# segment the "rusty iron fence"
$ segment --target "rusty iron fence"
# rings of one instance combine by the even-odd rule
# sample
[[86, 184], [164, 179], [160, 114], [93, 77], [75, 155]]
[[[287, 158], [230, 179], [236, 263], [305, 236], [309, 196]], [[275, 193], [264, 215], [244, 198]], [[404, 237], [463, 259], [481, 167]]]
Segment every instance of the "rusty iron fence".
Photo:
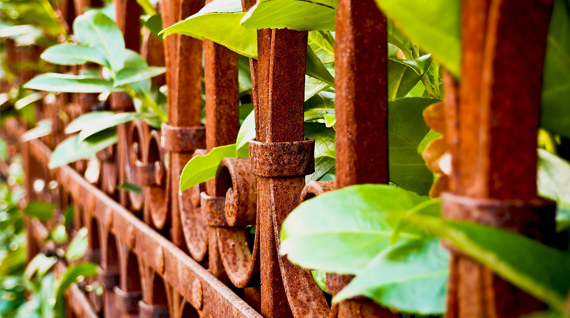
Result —
[[[400, 317], [364, 298], [347, 300], [331, 308], [309, 272], [296, 266], [278, 253], [280, 227], [284, 219], [301, 201], [337, 188], [366, 183], [388, 183], [387, 80], [387, 56], [378, 53], [378, 49], [387, 47], [387, 21], [373, 0], [339, 0], [336, 25], [336, 73], [337, 158], [337, 181], [305, 183], [304, 176], [313, 172], [313, 140], [303, 138], [304, 75], [307, 33], [282, 29], [258, 30], [258, 60], [250, 60], [257, 139], [250, 143], [250, 158], [224, 158], [216, 178], [178, 195], [180, 171], [191, 157], [235, 141], [239, 127], [238, 55], [211, 41], [176, 35], [168, 36], [163, 43], [146, 34], [140, 43], [139, 6], [135, 0], [115, 0], [117, 24], [124, 34], [127, 48], [141, 52], [151, 66], [167, 66], [167, 74], [154, 80], [168, 85], [168, 122], [157, 131], [140, 120], [118, 127], [119, 144], [97, 154], [99, 171], [85, 175], [86, 161], [50, 170], [46, 167], [54, 146], [64, 138], [58, 111], [74, 118], [93, 109], [97, 99], [91, 94], [59, 94], [55, 100], [43, 102], [37, 115], [54, 120], [54, 134], [22, 144], [29, 198], [57, 200], [61, 208], [75, 206], [75, 229], [88, 228], [88, 249], [85, 259], [101, 265], [97, 279], [105, 291], [102, 297], [74, 286], [67, 294], [70, 317], [343, 317]], [[504, 226], [546, 242], [554, 232], [554, 205], [536, 201], [536, 132], [539, 127], [540, 85], [551, 3], [547, 1], [485, 0], [462, 0], [462, 82], [457, 84], [451, 76], [445, 77], [445, 126], [441, 127], [452, 155], [453, 174], [449, 177], [449, 192], [443, 196], [444, 216]], [[447, 317], [515, 317], [545, 306], [496, 276], [491, 272], [453, 249]], [[205, 4], [203, 0], [162, 0], [158, 9], [162, 12], [164, 28], [193, 14]], [[49, 225], [27, 220], [30, 256], [38, 252]], [[60, 7], [68, 24], [89, 5], [84, 1], [63, 0]], [[8, 57], [13, 62], [39, 59], [38, 49], [10, 46]], [[110, 108], [115, 111], [133, 110], [132, 100], [122, 93], [112, 93]], [[335, 294], [350, 281], [351, 276], [327, 274], [327, 288]], [[32, 191], [35, 179], [56, 180], [59, 188], [50, 194]], [[3, 134], [15, 139], [25, 130], [22, 123], [12, 119], [4, 125]], [[206, 125], [201, 125], [202, 59], [204, 64], [206, 107]], [[116, 188], [123, 180], [143, 185], [142, 195]], [[20, 71], [20, 84], [35, 76], [31, 71]], [[242, 0], [244, 9], [255, 5], [255, 0]], [[247, 225], [256, 225], [255, 236], [248, 235]], [[516, 143], [511, 140], [513, 130], [519, 135]]]

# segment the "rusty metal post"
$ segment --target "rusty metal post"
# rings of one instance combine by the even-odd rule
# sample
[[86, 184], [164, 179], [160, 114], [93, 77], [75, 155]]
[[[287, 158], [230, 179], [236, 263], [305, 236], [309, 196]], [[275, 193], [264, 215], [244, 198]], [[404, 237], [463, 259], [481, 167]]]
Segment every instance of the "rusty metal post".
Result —
[[[337, 8], [335, 53], [336, 95], [335, 105], [337, 122], [336, 153], [337, 189], [357, 184], [372, 183], [388, 184], [388, 120], [387, 78], [388, 73], [387, 62], [387, 20], [372, 0], [357, 1], [353, 0], [340, 0]], [[347, 300], [338, 304], [338, 317], [397, 317], [399, 316], [367, 300]], [[336, 294], [351, 280], [351, 276], [343, 275], [327, 275], [327, 289]]]
[[[178, 197], [180, 174], [184, 166], [190, 159], [195, 149], [203, 148], [205, 140], [204, 129], [200, 123], [201, 101], [201, 78], [202, 42], [189, 37], [178, 35], [172, 35], [164, 39], [165, 56], [167, 69], [168, 99], [168, 124], [162, 124], [162, 146], [165, 150], [170, 152], [169, 164], [171, 177], [171, 239], [177, 246], [185, 248], [185, 244], [180, 217], [180, 210]], [[163, 27], [165, 28], [197, 12], [204, 4], [204, 0], [167, 0], [161, 2], [161, 11], [163, 15]]]
[[[207, 151], [211, 151], [215, 147], [235, 143], [239, 127], [239, 96], [238, 73], [238, 54], [209, 40], [204, 40], [204, 48], [206, 103], [206, 143]], [[214, 275], [219, 277], [224, 271], [218, 248], [217, 228], [209, 226], [208, 233], [209, 269]], [[214, 179], [205, 183], [208, 196], [214, 196], [216, 187]]]
[[[447, 107], [447, 136], [453, 159], [451, 179], [451, 192], [442, 196], [445, 217], [463, 219], [508, 228], [549, 244], [555, 232], [554, 215], [555, 204], [538, 199], [536, 186], [537, 144], [537, 131], [539, 127], [542, 72], [552, 1], [528, 1], [498, 0], [462, 0], [462, 81], [460, 85], [458, 106]], [[448, 294], [448, 317], [476, 318], [489, 317], [516, 317], [534, 311], [544, 309], [545, 305], [496, 276], [488, 269], [461, 255], [452, 253], [450, 284]], [[512, 132], [516, 132], [518, 141], [513, 143]], [[513, 82], [514, 78], [525, 78], [522, 82]]]
[[288, 30], [259, 30], [258, 35], [258, 64], [253, 63], [256, 139], [250, 142], [250, 168], [252, 173], [258, 176], [257, 181], [258, 196], [257, 207], [260, 238], [261, 288], [261, 314], [265, 317], [315, 317], [327, 315], [326, 303], [314, 302], [312, 295], [317, 295], [316, 284], [309, 284], [310, 272], [293, 265], [283, 256], [279, 256], [279, 231], [285, 218], [300, 202], [300, 195], [304, 186], [304, 175], [312, 173], [314, 166], [313, 150], [314, 140], [304, 140], [303, 120], [304, 76], [307, 41], [307, 33]]

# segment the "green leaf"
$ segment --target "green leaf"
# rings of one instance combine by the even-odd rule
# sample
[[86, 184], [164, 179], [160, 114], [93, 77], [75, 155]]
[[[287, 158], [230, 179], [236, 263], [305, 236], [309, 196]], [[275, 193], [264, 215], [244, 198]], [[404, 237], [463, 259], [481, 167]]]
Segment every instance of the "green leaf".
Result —
[[312, 77], [306, 75], [305, 80], [305, 95], [304, 99], [305, 103], [307, 101], [317, 94], [325, 89], [330, 86], [328, 84], [322, 81]]
[[[161, 32], [165, 37], [174, 33], [178, 33], [193, 37], [201, 40], [204, 38], [211, 40], [249, 58], [257, 58], [257, 30], [244, 27], [240, 25], [240, 21], [245, 15], [242, 9], [241, 0], [216, 0], [209, 3], [198, 12], [185, 20], [175, 24]], [[216, 26], [214, 29], [212, 25]]]
[[[326, 193], [304, 202], [291, 213], [284, 222], [281, 232], [281, 242], [280, 254], [286, 254], [293, 263], [309, 268], [340, 273], [355, 274], [362, 270], [377, 254], [389, 246], [394, 223], [386, 220], [386, 213], [405, 213], [427, 199], [414, 193], [393, 186], [383, 185], [360, 185]], [[420, 237], [416, 234], [403, 233], [405, 237]]]
[[406, 216], [405, 221], [429, 231], [450, 243], [480, 263], [490, 268], [509, 282], [522, 289], [531, 295], [543, 301], [553, 308], [562, 312], [566, 311], [566, 296], [570, 287], [570, 271], [562, 270], [570, 267], [570, 256], [561, 251], [516, 233], [480, 224], [461, 221], [454, 221], [417, 214]]
[[66, 207], [63, 214], [64, 216], [65, 224], [64, 222], [65, 228], [69, 228], [73, 223], [75, 219], [75, 209], [73, 205], [68, 205], [70, 206]]
[[84, 127], [81, 131], [78, 136], [78, 142], [82, 142], [89, 137], [104, 130], [138, 119], [143, 118], [144, 114], [137, 113], [131, 112], [127, 112], [123, 113], [118, 113], [111, 116], [107, 117], [103, 120], [91, 121], [88, 125], [84, 125]]
[[[204, 38], [211, 40], [237, 53], [246, 57], [257, 59], [257, 30], [243, 27], [239, 24], [245, 13], [243, 12], [240, 0], [216, 0], [209, 3], [197, 13], [182, 21], [160, 32], [165, 36], [177, 33], [193, 37], [201, 40]], [[306, 63], [306, 74], [321, 80], [334, 87], [334, 79], [313, 50], [308, 45]], [[211, 28], [213, 24], [217, 28]]]
[[422, 155], [425, 149], [430, 142], [442, 136], [442, 134], [438, 132], [433, 130], [429, 130], [429, 131], [422, 140], [420, 144], [418, 146], [417, 150], [420, 155]]
[[413, 45], [409, 39], [400, 32], [394, 25], [391, 21], [388, 21], [388, 43], [393, 45], [395, 46], [403, 52], [411, 52]]
[[440, 244], [439, 239], [403, 241], [386, 249], [379, 254], [338, 294], [333, 298], [333, 303], [357, 296], [365, 296], [384, 306], [408, 313], [429, 314], [441, 314], [445, 312], [445, 305], [448, 275], [449, 253]]
[[309, 45], [322, 62], [324, 64], [329, 64], [334, 63], [334, 54], [335, 40], [330, 31], [311, 31], [308, 35], [308, 43]]
[[557, 230], [560, 231], [570, 227], [570, 194], [567, 189], [570, 189], [570, 163], [563, 159], [542, 149], [538, 149], [538, 174], [537, 178], [538, 192], [540, 196], [556, 201], [557, 205], [556, 222], [557, 220]]
[[[40, 293], [40, 297], [41, 301], [40, 306], [41, 318], [54, 318], [55, 314], [54, 302], [53, 301], [55, 297], [54, 293], [56, 288], [56, 281], [53, 274], [49, 274], [41, 279]], [[60, 308], [61, 312], [63, 312], [64, 308]]]
[[454, 0], [442, 0], [438, 1], [420, 0], [411, 0], [407, 1], [393, 0], [376, 0], [377, 4], [384, 13], [403, 34], [425, 51], [431, 53], [434, 59], [446, 67], [456, 78], [460, 78], [461, 37], [460, 32], [460, 1]]
[[421, 79], [425, 71], [420, 73], [420, 65], [425, 68], [425, 55], [422, 60], [418, 59], [420, 61], [414, 60], [410, 61], [391, 58], [388, 61], [388, 99], [395, 99], [401, 97], [405, 97], [408, 93]]
[[67, 234], [65, 226], [63, 224], [59, 224], [54, 227], [54, 229], [50, 232], [49, 237], [55, 242], [61, 244], [65, 243], [67, 240]]
[[322, 291], [323, 291], [330, 294], [326, 289], [326, 272], [315, 270], [311, 271], [314, 280]]
[[83, 227], [76, 234], [69, 244], [66, 251], [65, 255], [66, 261], [70, 262], [78, 260], [83, 257], [87, 248], [87, 228]]
[[238, 57], [238, 79], [240, 96], [244, 93], [252, 90], [252, 83], [251, 76], [250, 63], [249, 58], [244, 56], [240, 55]]
[[134, 51], [129, 49], [126, 49], [125, 54], [124, 67], [127, 68], [127, 67], [134, 68], [144, 68], [148, 67], [148, 65], [144, 58], [143, 59], [141, 55]]
[[104, 66], [110, 67], [104, 55], [98, 50], [92, 47], [70, 44], [64, 43], [66, 44], [61, 44], [50, 47], [43, 52], [40, 57], [49, 63], [63, 65], [79, 65], [91, 62]]
[[327, 91], [322, 91], [315, 95], [305, 102], [304, 109], [304, 122], [317, 122], [324, 123], [324, 115], [330, 115], [335, 114], [335, 93]]
[[24, 274], [24, 278], [30, 280], [37, 271], [39, 277], [43, 277], [56, 262], [57, 264], [58, 258], [54, 256], [48, 258], [44, 253], [40, 253], [36, 255], [29, 263], [26, 268]]
[[311, 174], [306, 176], [305, 182], [308, 183], [312, 181], [317, 181], [319, 180], [335, 168], [336, 162], [335, 164], [335, 159], [328, 156], [319, 156], [315, 158], [315, 172]]
[[37, 126], [25, 132], [21, 137], [21, 141], [24, 142], [48, 135], [52, 132], [52, 120], [50, 119], [44, 119], [37, 122]]
[[388, 126], [389, 142], [389, 169], [390, 181], [403, 188], [422, 194], [427, 194], [433, 181], [433, 175], [427, 168], [424, 160], [418, 152], [417, 149], [429, 130], [423, 119], [423, 110], [428, 106], [439, 101], [435, 99], [421, 98], [401, 98], [389, 102]]
[[213, 148], [207, 155], [201, 156], [199, 155], [192, 158], [185, 166], [180, 176], [180, 191], [183, 191], [195, 185], [199, 184], [215, 177], [219, 165], [223, 159], [223, 158], [236, 156], [236, 145], [233, 144]]
[[[161, 14], [156, 12], [152, 15], [149, 15], [145, 17], [142, 17], [143, 23], [143, 24], [146, 28], [150, 30], [150, 32], [162, 42], [163, 42], [163, 37], [159, 34], [163, 27]], [[138, 1], [142, 1], [144, 0], [140, 0]], [[146, 13], [149, 14], [151, 13]]]
[[27, 216], [36, 218], [41, 221], [44, 222], [48, 221], [52, 219], [54, 215], [54, 211], [56, 208], [56, 204], [48, 202], [40, 201], [30, 201], [24, 210], [24, 212]]
[[98, 265], [94, 263], [87, 262], [83, 262], [68, 267], [66, 271], [64, 272], [58, 285], [56, 289], [55, 297], [56, 299], [55, 307], [58, 308], [58, 306], [63, 306], [63, 302], [65, 301], [64, 294], [67, 289], [73, 284], [77, 282], [81, 278], [85, 278], [89, 277], [96, 276], [98, 272]]
[[41, 100], [43, 98], [43, 94], [39, 93], [32, 93], [20, 99], [14, 103], [14, 108], [18, 110], [20, 110], [27, 106], [31, 105], [36, 102]]
[[156, 15], [157, 13], [152, 3], [148, 0], [137, 0], [137, 2], [145, 12], [148, 15]]
[[336, 5], [333, 1], [313, 0], [260, 0], [256, 5], [251, 8], [241, 21], [241, 25], [248, 28], [259, 29], [274, 28], [281, 29], [285, 28], [295, 30], [335, 30]]
[[255, 116], [253, 110], [246, 118], [242, 124], [238, 133], [236, 141], [236, 153], [237, 157], [249, 157], [249, 141], [255, 139], [256, 135], [255, 124]]
[[334, 88], [335, 87], [334, 78], [317, 55], [310, 46], [308, 46], [306, 56], [306, 74], [322, 81]]
[[315, 142], [315, 146], [314, 153], [315, 157], [321, 156], [327, 151], [335, 149], [335, 133], [334, 129], [328, 128], [323, 124], [305, 123], [304, 127], [305, 137], [309, 137], [313, 138]]
[[151, 78], [165, 73], [166, 69], [163, 67], [152, 67], [138, 68], [126, 67], [118, 71], [115, 77], [114, 85], [115, 87], [123, 85], [137, 82]]
[[113, 128], [108, 130], [105, 130], [93, 135], [81, 142], [78, 141], [78, 136], [73, 136], [65, 140], [57, 146], [53, 153], [49, 163], [48, 168], [51, 169], [82, 159], [87, 159], [93, 157], [98, 152], [116, 143], [118, 141], [116, 132]]
[[80, 131], [86, 127], [93, 125], [97, 125], [99, 123], [107, 121], [107, 119], [112, 117], [116, 114], [111, 111], [93, 111], [80, 116], [67, 125], [64, 131], [67, 135], [68, 134]]
[[124, 190], [132, 192], [136, 194], [142, 194], [142, 189], [139, 185], [132, 183], [124, 181], [117, 187], [120, 190]]
[[73, 29], [76, 37], [81, 43], [90, 47], [94, 48], [104, 55], [110, 66], [112, 71], [117, 72], [123, 68], [125, 57], [125, 44], [123, 35], [115, 23], [103, 13], [95, 11], [89, 11], [74, 20]]
[[566, 137], [570, 137], [570, 113], [567, 108], [567, 101], [570, 100], [570, 7], [567, 1], [559, 0], [555, 0], [548, 34], [543, 79], [542, 94], [541, 125], [548, 130]]
[[23, 87], [30, 89], [34, 89], [44, 91], [78, 93], [99, 93], [107, 91], [114, 91], [118, 90], [113, 87], [112, 81], [86, 76], [49, 73], [39, 75], [26, 83]]

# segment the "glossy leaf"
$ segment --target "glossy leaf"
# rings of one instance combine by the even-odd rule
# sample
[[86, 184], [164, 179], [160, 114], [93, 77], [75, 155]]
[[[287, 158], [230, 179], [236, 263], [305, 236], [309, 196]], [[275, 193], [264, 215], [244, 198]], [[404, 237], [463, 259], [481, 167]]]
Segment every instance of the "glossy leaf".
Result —
[[334, 78], [329, 71], [324, 65], [320, 59], [310, 46], [308, 46], [306, 56], [306, 74], [320, 80], [334, 88], [335, 87]]
[[73, 28], [76, 38], [83, 44], [96, 49], [103, 54], [114, 72], [117, 72], [123, 68], [125, 57], [125, 44], [123, 35], [113, 20], [112, 20], [103, 13], [95, 11], [89, 11], [74, 20]]
[[65, 253], [65, 257], [68, 262], [72, 262], [81, 259], [84, 255], [87, 248], [87, 228], [83, 227], [76, 233], [74, 237], [69, 244]]
[[[240, 25], [240, 21], [245, 15], [242, 9], [241, 0], [216, 0], [209, 3], [198, 12], [185, 20], [177, 23], [161, 32], [165, 37], [175, 33], [178, 33], [196, 38], [200, 40], [204, 38], [211, 40], [224, 46], [244, 56], [252, 58], [257, 58], [257, 30], [246, 28]], [[217, 26], [212, 29], [212, 25]]]
[[[421, 79], [424, 74], [431, 63], [428, 57], [425, 56], [420, 59], [410, 61], [390, 58], [388, 61], [388, 99], [395, 99], [401, 97], [405, 97]], [[427, 61], [430, 63], [426, 65]]]
[[42, 253], [38, 253], [40, 254], [35, 255], [32, 259], [28, 264], [26, 268], [24, 273], [24, 277], [29, 280], [37, 273], [40, 278], [59, 260], [56, 256], [48, 257]]
[[98, 64], [103, 66], [110, 67], [106, 58], [100, 51], [92, 47], [70, 44], [64, 43], [66, 44], [61, 44], [50, 47], [43, 52], [40, 57], [44, 60], [53, 64], [66, 65], [81, 65], [90, 62]]
[[323, 124], [309, 123], [305, 123], [304, 128], [305, 133], [305, 137], [311, 137], [315, 142], [315, 146], [314, 153], [315, 157], [321, 156], [327, 151], [335, 149], [335, 133], [334, 129], [328, 128]]
[[24, 142], [42, 137], [51, 134], [52, 130], [52, 123], [51, 119], [44, 119], [39, 121], [38, 120], [36, 127], [33, 128], [27, 131], [21, 136], [20, 141]]
[[305, 79], [305, 96], [304, 98], [305, 102], [307, 101], [317, 94], [325, 89], [330, 86], [328, 84], [322, 81], [312, 77], [306, 76]]
[[540, 148], [538, 151], [538, 179], [537, 177], [538, 192], [540, 196], [556, 201], [557, 205], [557, 211], [556, 215], [557, 227], [559, 231], [570, 227], [570, 194], [567, 189], [570, 189], [570, 163], [563, 159]]
[[327, 115], [335, 114], [335, 93], [327, 91], [322, 91], [315, 95], [305, 102], [304, 109], [304, 122], [319, 122], [324, 123], [324, 116]]
[[405, 312], [423, 314], [441, 314], [445, 312], [445, 305], [448, 275], [449, 253], [441, 245], [439, 239], [431, 239], [427, 240], [404, 240], [395, 245], [389, 247], [376, 256], [341, 292], [334, 297], [333, 303], [357, 296], [365, 296], [386, 307]]
[[236, 156], [236, 144], [227, 145], [213, 148], [207, 155], [201, 156], [199, 155], [192, 158], [185, 166], [180, 176], [180, 191], [183, 191], [197, 184], [199, 184], [215, 177], [219, 165], [223, 159], [223, 158]]
[[136, 194], [142, 194], [142, 189], [139, 185], [132, 183], [124, 181], [116, 188], [120, 190], [124, 190], [132, 192]]
[[274, 28], [281, 29], [285, 28], [293, 30], [335, 30], [336, 2], [333, 7], [332, 1], [314, 0], [260, 0], [256, 5], [251, 8], [241, 21], [241, 25], [248, 28], [259, 29]]
[[86, 262], [79, 263], [69, 266], [63, 274], [59, 283], [56, 289], [55, 297], [56, 301], [54, 306], [57, 308], [60, 306], [63, 306], [64, 298], [64, 294], [67, 289], [73, 284], [77, 282], [79, 278], [85, 278], [94, 276], [98, 274], [98, 265], [94, 263]]
[[570, 268], [570, 256], [562, 251], [545, 245], [537, 241], [515, 233], [480, 224], [461, 221], [454, 221], [417, 214], [406, 217], [406, 221], [429, 231], [450, 243], [477, 261], [490, 268], [505, 279], [538, 299], [543, 301], [553, 308], [563, 312], [566, 308], [566, 296], [570, 287], [570, 271], [559, 269]]
[[20, 99], [14, 103], [14, 108], [18, 110], [20, 110], [27, 106], [34, 104], [34, 103], [39, 101], [43, 98], [43, 94], [39, 93], [32, 93]]
[[378, 6], [402, 33], [414, 43], [418, 45], [424, 50], [432, 54], [434, 59], [446, 67], [455, 77], [460, 78], [460, 73], [461, 39], [460, 34], [460, 1], [454, 0], [442, 0], [438, 1], [420, 0], [411, 0], [407, 1], [393, 0], [375, 0]]
[[37, 76], [25, 84], [24, 87], [30, 89], [34, 89], [44, 91], [56, 92], [99, 93], [109, 91], [118, 90], [113, 87], [113, 82], [106, 80], [89, 76], [73, 75], [50, 73]]
[[150, 79], [154, 77], [165, 73], [167, 70], [163, 67], [152, 67], [138, 68], [126, 67], [117, 72], [115, 78], [114, 85], [115, 87], [127, 84], [138, 82], [144, 80]]
[[336, 162], [335, 164], [335, 159], [328, 156], [320, 156], [315, 157], [315, 172], [311, 174], [306, 176], [305, 181], [307, 183], [314, 181], [318, 181], [335, 168]]
[[559, 0], [555, 0], [547, 41], [546, 53], [544, 67], [542, 94], [541, 126], [554, 133], [560, 134], [566, 137], [570, 137], [570, 112], [568, 112], [567, 103], [570, 98], [570, 6], [567, 1]]
[[24, 212], [27, 216], [36, 218], [41, 221], [44, 222], [51, 220], [53, 218], [56, 207], [55, 203], [46, 202], [42, 201], [31, 201], [25, 206]]
[[82, 159], [87, 159], [93, 157], [98, 152], [116, 143], [117, 141], [117, 135], [115, 130], [109, 129], [98, 133], [81, 142], [79, 142], [78, 136], [73, 136], [60, 143], [53, 152], [48, 167], [50, 169], [60, 166]]
[[143, 18], [143, 24], [146, 28], [150, 30], [150, 32], [162, 42], [163, 41], [163, 37], [159, 34], [163, 27], [162, 17], [160, 13], [156, 13], [156, 11], [155, 10], [155, 14], [144, 17]]
[[82, 115], [74, 120], [65, 127], [64, 133], [68, 134], [80, 131], [83, 129], [92, 125], [96, 125], [99, 123], [107, 121], [107, 119], [112, 117], [116, 114], [111, 111], [93, 111]]
[[323, 64], [327, 64], [334, 63], [334, 54], [335, 40], [330, 31], [313, 31], [309, 32], [308, 39], [308, 43], [309, 45], [322, 62]]
[[[241, 0], [216, 0], [209, 3], [197, 13], [182, 21], [160, 32], [165, 36], [177, 33], [193, 37], [201, 40], [204, 38], [211, 40], [237, 53], [246, 57], [257, 59], [257, 30], [243, 27], [239, 24], [241, 19], [245, 14], [242, 9]], [[308, 46], [306, 62], [306, 74], [321, 80], [334, 87], [334, 78], [326, 68], [312, 49]], [[213, 24], [217, 28], [211, 28]]]
[[249, 141], [255, 139], [256, 135], [255, 124], [255, 116], [253, 110], [246, 118], [242, 124], [238, 133], [236, 141], [236, 153], [237, 157], [249, 157]]
[[[361, 185], [326, 193], [303, 203], [290, 214], [283, 224], [281, 232], [281, 242], [280, 254], [286, 254], [293, 263], [309, 268], [333, 272], [354, 274], [360, 271], [380, 252], [389, 246], [394, 223], [386, 220], [386, 213], [405, 213], [427, 199], [414, 193], [393, 186], [383, 185]], [[401, 234], [406, 237], [416, 237], [411, 234]]]
[[435, 99], [421, 98], [401, 98], [389, 102], [388, 126], [389, 148], [389, 169], [390, 181], [403, 188], [422, 194], [427, 194], [433, 181], [433, 175], [427, 168], [425, 162], [417, 150], [420, 144], [429, 130], [424, 121], [422, 113], [426, 107], [439, 101]]
[[133, 120], [143, 118], [144, 114], [131, 112], [126, 112], [124, 113], [118, 113], [111, 116], [107, 117], [103, 120], [91, 121], [89, 125], [85, 125], [81, 131], [78, 136], [78, 141], [81, 142], [89, 137], [106, 129], [112, 128], [121, 124], [133, 121]]
[[62, 224], [57, 224], [49, 234], [48, 238], [56, 243], [61, 244], [65, 243], [66, 242], [68, 237], [67, 234], [65, 226]]
[[429, 143], [434, 140], [442, 136], [442, 134], [438, 132], [433, 130], [429, 130], [429, 131], [422, 140], [420, 144], [418, 146], [417, 150], [420, 155], [424, 153], [423, 152]]

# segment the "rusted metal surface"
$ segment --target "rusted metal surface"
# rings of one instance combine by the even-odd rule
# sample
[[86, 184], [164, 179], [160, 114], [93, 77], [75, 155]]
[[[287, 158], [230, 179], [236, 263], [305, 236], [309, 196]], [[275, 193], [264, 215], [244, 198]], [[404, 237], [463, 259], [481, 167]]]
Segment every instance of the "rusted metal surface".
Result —
[[[337, 120], [336, 155], [337, 189], [357, 184], [370, 183], [388, 183], [388, 140], [387, 55], [378, 52], [387, 52], [387, 24], [386, 19], [373, 1], [339, 0], [336, 23], [335, 61], [336, 87], [335, 112]], [[333, 315], [340, 318], [353, 317], [398, 317], [399, 315], [381, 307], [368, 300], [349, 300], [339, 303]], [[350, 281], [351, 277], [327, 274], [327, 289], [336, 294]]]
[[[99, 274], [86, 282], [98, 282], [106, 291], [101, 297], [75, 286], [67, 293], [70, 312], [79, 317], [296, 317], [400, 317], [396, 314], [363, 298], [347, 300], [330, 308], [310, 272], [292, 264], [279, 253], [279, 230], [284, 219], [299, 203], [329, 191], [363, 183], [388, 183], [387, 78], [387, 53], [387, 22], [373, 0], [338, 0], [336, 30], [336, 181], [312, 182], [306, 185], [304, 176], [314, 172], [314, 140], [304, 137], [303, 128], [306, 32], [267, 29], [258, 31], [258, 60], [250, 59], [257, 139], [250, 142], [250, 158], [224, 158], [214, 179], [178, 194], [181, 169], [192, 156], [207, 154], [212, 148], [235, 142], [239, 126], [239, 95], [237, 54], [215, 43], [178, 35], [167, 36], [163, 44], [146, 30], [141, 34], [138, 18], [141, 10], [135, 0], [116, 0], [117, 24], [124, 33], [127, 47], [141, 53], [150, 65], [167, 65], [167, 75], [152, 80], [159, 85], [168, 82], [168, 121], [158, 131], [140, 120], [118, 127], [119, 145], [98, 153], [98, 160], [47, 170], [52, 148], [64, 139], [64, 123], [57, 114], [64, 110], [72, 119], [94, 108], [95, 95], [63, 94], [42, 103], [40, 115], [54, 120], [54, 134], [22, 144], [30, 198], [52, 200], [62, 208], [73, 204], [76, 215], [74, 229], [88, 228], [88, 247], [84, 260], [100, 264]], [[554, 241], [554, 204], [536, 198], [536, 131], [539, 126], [540, 85], [551, 2], [547, 1], [462, 0], [462, 79], [460, 83], [444, 72], [446, 101], [429, 107], [424, 114], [429, 127], [445, 135], [426, 149], [426, 163], [439, 177], [432, 195], [442, 194], [444, 217], [475, 221], [516, 231], [552, 245]], [[542, 303], [519, 291], [447, 244], [452, 252], [447, 317], [512, 317], [545, 307]], [[204, 4], [204, 0], [162, 0], [159, 7], [165, 28], [198, 11]], [[31, 256], [39, 252], [51, 225], [27, 220]], [[87, 7], [86, 1], [62, 1], [62, 11], [68, 24]], [[17, 48], [12, 44], [7, 55], [15, 62], [37, 59], [40, 51]], [[112, 94], [110, 110], [131, 112], [134, 103], [124, 94]], [[335, 295], [351, 280], [351, 275], [327, 275], [327, 289]], [[59, 190], [34, 192], [32, 185], [34, 180], [57, 181]], [[202, 53], [204, 58], [206, 125], [201, 125]], [[17, 138], [24, 130], [17, 121], [7, 121], [2, 129]], [[116, 189], [123, 180], [142, 186], [143, 195]], [[439, 164], [443, 156], [451, 156], [451, 173], [442, 172]], [[521, 142], [508, 142], [511, 131], [517, 131]], [[18, 72], [21, 83], [35, 74]], [[241, 1], [246, 10], [255, 4], [254, 0]], [[512, 83], [511, 78], [525, 78], [525, 82]], [[65, 69], [77, 74], [78, 66]]]
[[[443, 196], [445, 211], [447, 215], [509, 228], [535, 238], [548, 240], [554, 233], [553, 206], [537, 205], [536, 173], [537, 155], [536, 133], [539, 126], [541, 83], [546, 41], [552, 1], [479, 1], [463, 0], [462, 5], [462, 78], [457, 99], [453, 96], [448, 96], [453, 105], [447, 107], [449, 140], [452, 157], [451, 191], [456, 194]], [[545, 308], [543, 304], [515, 288], [489, 271], [469, 259], [456, 254], [452, 257], [448, 307], [448, 317], [514, 317]], [[520, 224], [497, 223], [497, 218], [506, 211], [514, 215]], [[526, 78], [522, 86], [513, 84], [512, 78]], [[512, 131], [517, 131], [518, 142], [512, 143]], [[519, 52], [517, 60], [512, 58], [515, 51]], [[452, 211], [459, 207], [462, 212]], [[524, 60], [523, 66], [516, 62]], [[516, 49], [526, 47], [523, 51]]]

